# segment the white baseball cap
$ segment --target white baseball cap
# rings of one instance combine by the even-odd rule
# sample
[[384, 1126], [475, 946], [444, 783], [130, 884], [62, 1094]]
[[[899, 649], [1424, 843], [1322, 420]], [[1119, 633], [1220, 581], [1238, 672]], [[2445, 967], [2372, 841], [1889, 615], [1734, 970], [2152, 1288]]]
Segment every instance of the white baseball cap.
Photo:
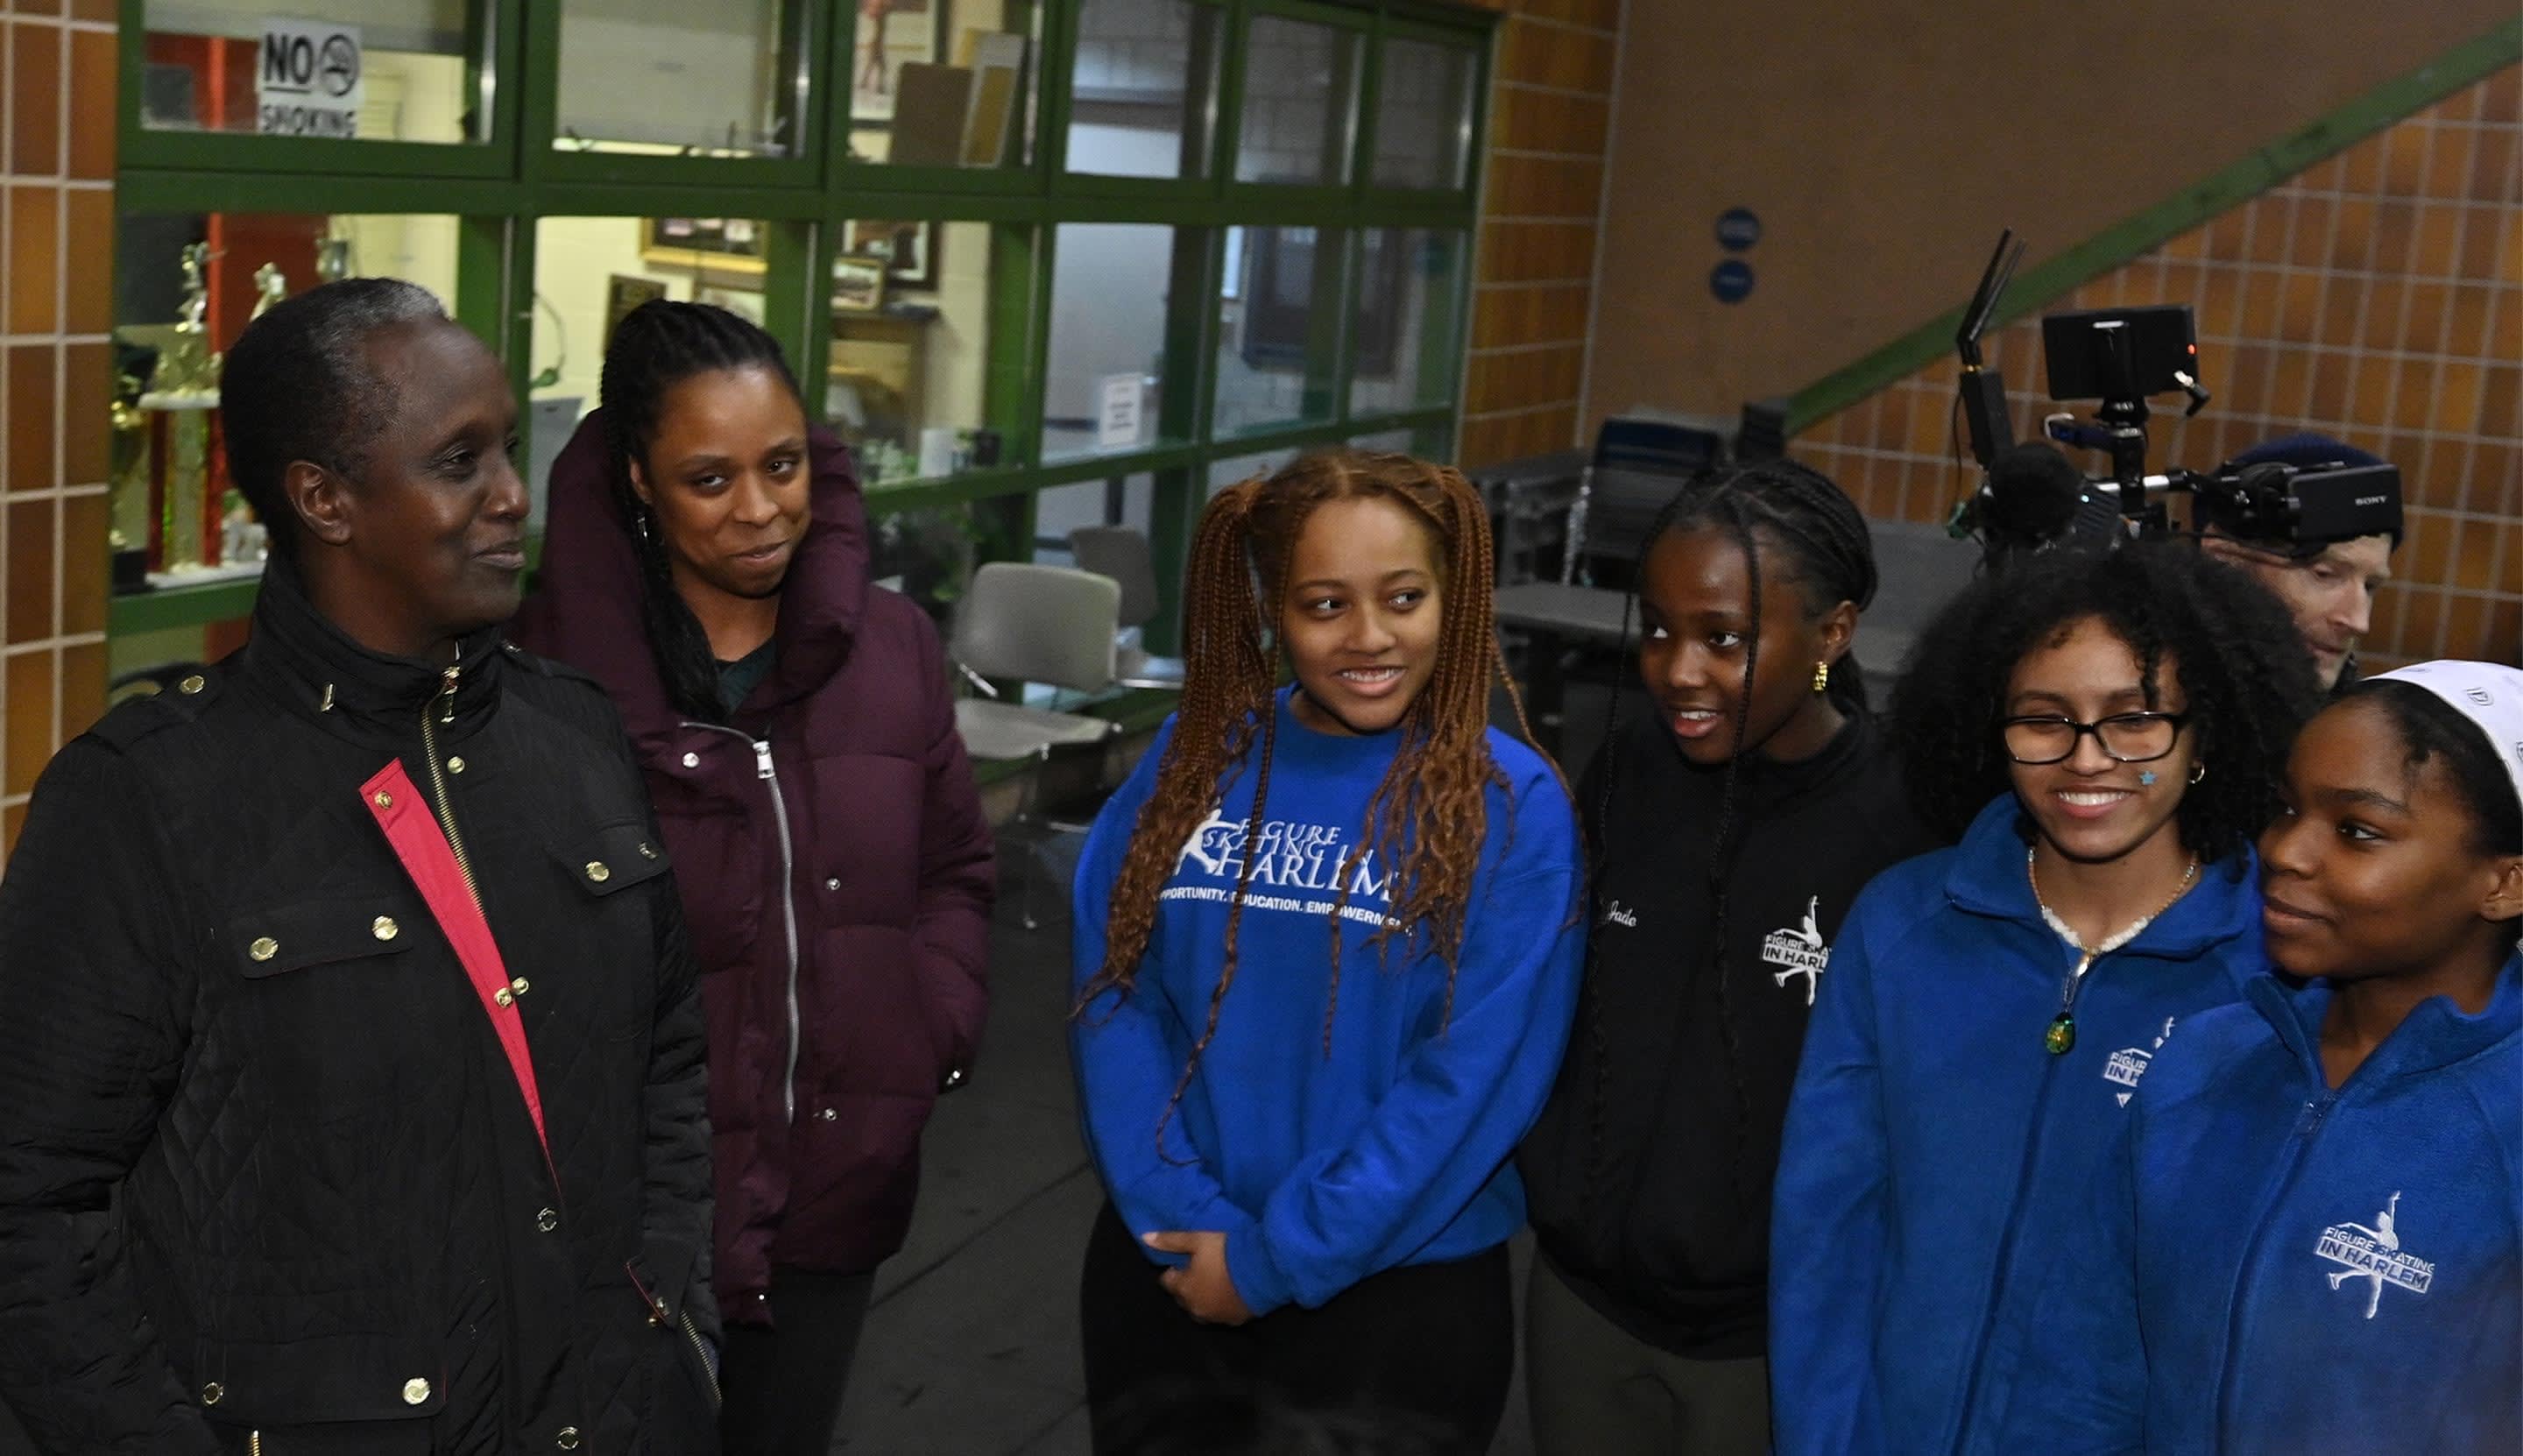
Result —
[[2439, 697], [2482, 729], [2513, 783], [2518, 802], [2523, 804], [2523, 669], [2470, 660], [2449, 659], [2416, 664], [2381, 675], [2370, 681], [2403, 681]]

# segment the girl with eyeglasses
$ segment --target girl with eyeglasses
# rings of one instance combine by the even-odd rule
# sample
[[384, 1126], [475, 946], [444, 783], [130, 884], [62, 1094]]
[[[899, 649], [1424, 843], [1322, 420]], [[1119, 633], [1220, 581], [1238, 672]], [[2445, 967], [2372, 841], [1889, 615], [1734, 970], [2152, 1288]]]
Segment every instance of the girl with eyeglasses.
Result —
[[1991, 1452], [2046, 1270], [2089, 1222], [2093, 1172], [2156, 1052], [2188, 1016], [2237, 1001], [2260, 961], [2261, 905], [2250, 839], [2273, 813], [2289, 742], [2317, 700], [2315, 682], [2284, 610], [2263, 588], [2182, 544], [2130, 544], [2105, 557], [2048, 554], [1974, 584], [1929, 627], [1891, 704], [1910, 792], [1923, 819], [1961, 843], [1887, 870], [1861, 893], [1833, 948], [1788, 1111], [1773, 1216], [1771, 1363], [1778, 1450], [1787, 1454]]
[[2478, 662], [2435, 661], [2357, 682], [2304, 729], [2288, 766], [2283, 811], [2260, 837], [2268, 970], [2249, 985], [2248, 1000], [2186, 1024], [2148, 1080], [2093, 1192], [2091, 1224], [2048, 1292], [2008, 1421], [2007, 1448], [2053, 1454], [2214, 1451], [2244, 1456], [2329, 1452], [2400, 1456], [2523, 1451], [2523, 671]]

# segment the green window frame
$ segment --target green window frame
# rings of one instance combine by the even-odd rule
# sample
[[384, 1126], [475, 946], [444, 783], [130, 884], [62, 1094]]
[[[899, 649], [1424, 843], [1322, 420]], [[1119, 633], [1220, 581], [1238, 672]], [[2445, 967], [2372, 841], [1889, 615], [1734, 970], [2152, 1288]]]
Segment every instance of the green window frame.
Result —
[[[962, 170], [852, 161], [849, 75], [855, 6], [812, 0], [797, 11], [805, 148], [798, 156], [712, 159], [554, 150], [561, 0], [471, 0], [493, 69], [483, 140], [451, 144], [278, 138], [147, 129], [139, 113], [147, 0], [121, 0], [120, 213], [430, 212], [459, 217], [454, 315], [502, 353], [523, 407], [532, 367], [537, 222], [546, 216], [740, 217], [765, 221], [764, 320], [805, 380], [824, 379], [832, 343], [829, 280], [845, 224], [870, 217], [994, 224], [982, 413], [1004, 443], [999, 465], [868, 489], [871, 513], [977, 506], [980, 560], [1030, 554], [1035, 491], [1084, 481], [1155, 477], [1151, 533], [1166, 597], [1150, 644], [1171, 648], [1181, 564], [1213, 462], [1406, 432], [1424, 454], [1450, 455], [1459, 419], [1476, 212], [1497, 16], [1427, 0], [1193, 0], [1215, 13], [1215, 85], [1203, 176], [1175, 179], [1071, 174], [1065, 169], [1079, 0], [1010, 0], [1005, 28], [1032, 36], [1019, 117], [1030, 112], [1031, 158], [1022, 164]], [[1059, 225], [1082, 222], [1168, 224], [1198, 246], [1177, 248], [1166, 291], [1161, 443], [1125, 452], [1041, 463]], [[1227, 230], [1307, 225], [1338, 237], [1343, 305], [1329, 355], [1332, 374], [1324, 417], [1217, 437], [1212, 430]], [[1253, 23], [1264, 16], [1331, 25], [1360, 37], [1344, 182], [1334, 187], [1235, 181], [1245, 60]], [[1442, 403], [1353, 413], [1361, 240], [1369, 228], [1455, 233], [1461, 250], [1441, 301], [1453, 327], [1445, 357], [1418, 360], [1442, 382]], [[1388, 38], [1460, 47], [1473, 61], [1470, 142], [1459, 189], [1377, 188], [1372, 182], [1382, 58]], [[120, 636], [232, 620], [250, 609], [255, 582], [167, 588], [114, 598], [109, 632]]]

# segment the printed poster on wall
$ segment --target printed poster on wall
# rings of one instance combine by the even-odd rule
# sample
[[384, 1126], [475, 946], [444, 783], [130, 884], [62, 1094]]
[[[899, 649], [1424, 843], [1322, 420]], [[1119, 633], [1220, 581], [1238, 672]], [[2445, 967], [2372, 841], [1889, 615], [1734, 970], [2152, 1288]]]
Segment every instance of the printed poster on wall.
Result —
[[357, 136], [357, 116], [364, 94], [361, 28], [352, 24], [274, 18], [263, 21], [257, 72], [258, 133], [350, 139]]
[[1105, 376], [1098, 381], [1098, 449], [1127, 448], [1137, 446], [1142, 439], [1144, 378], [1138, 373]]

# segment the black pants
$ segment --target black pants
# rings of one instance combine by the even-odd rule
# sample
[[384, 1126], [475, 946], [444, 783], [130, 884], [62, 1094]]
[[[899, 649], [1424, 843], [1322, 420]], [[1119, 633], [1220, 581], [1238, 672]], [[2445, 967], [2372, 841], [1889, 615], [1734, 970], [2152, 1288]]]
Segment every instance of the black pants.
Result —
[[1370, 1429], [1378, 1442], [1371, 1449], [1479, 1456], [1487, 1450], [1500, 1419], [1515, 1354], [1508, 1256], [1503, 1245], [1461, 1261], [1396, 1268], [1370, 1276], [1316, 1310], [1287, 1306], [1233, 1329], [1195, 1322], [1158, 1283], [1159, 1271], [1109, 1204], [1089, 1237], [1081, 1282], [1083, 1350], [1094, 1450], [1101, 1456], [1208, 1448], [1197, 1433], [1247, 1441], [1274, 1430]]
[[769, 1297], [773, 1328], [728, 1325], [723, 1362], [721, 1428], [723, 1456], [828, 1456], [855, 1351], [871, 1299], [874, 1272], [844, 1275], [775, 1268]]

